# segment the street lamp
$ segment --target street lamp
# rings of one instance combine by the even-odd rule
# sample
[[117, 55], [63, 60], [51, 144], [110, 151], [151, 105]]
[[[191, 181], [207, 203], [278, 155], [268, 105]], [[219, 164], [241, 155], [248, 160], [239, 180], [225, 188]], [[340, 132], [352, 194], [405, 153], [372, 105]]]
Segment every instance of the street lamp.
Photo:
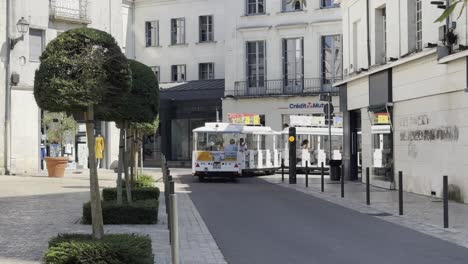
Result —
[[13, 50], [15, 45], [20, 41], [23, 41], [24, 39], [24, 34], [26, 34], [28, 32], [29, 28], [29, 22], [23, 17], [21, 17], [20, 21], [19, 19], [16, 25], [17, 27], [17, 31], [22, 35], [19, 37], [14, 39], [10, 39], [10, 49]]

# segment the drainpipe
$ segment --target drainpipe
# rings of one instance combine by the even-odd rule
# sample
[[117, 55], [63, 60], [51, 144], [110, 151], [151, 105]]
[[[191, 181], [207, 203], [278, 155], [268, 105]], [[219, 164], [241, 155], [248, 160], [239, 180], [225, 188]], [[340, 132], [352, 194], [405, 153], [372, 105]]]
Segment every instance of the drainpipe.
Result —
[[371, 54], [370, 37], [370, 0], [367, 0], [366, 10], [367, 22], [366, 24], [367, 28], [367, 45], [368, 69], [370, 69], [371, 65]]
[[6, 3], [6, 60], [5, 65], [6, 63], [5, 72], [5, 113], [4, 130], [5, 128], [4, 135], [4, 162], [5, 174], [8, 175], [10, 174], [10, 137], [11, 133], [10, 126], [10, 118], [11, 114], [10, 111], [11, 97], [10, 82], [11, 60], [10, 25], [11, 17], [10, 19], [11, 11], [11, 0], [7, 0]]

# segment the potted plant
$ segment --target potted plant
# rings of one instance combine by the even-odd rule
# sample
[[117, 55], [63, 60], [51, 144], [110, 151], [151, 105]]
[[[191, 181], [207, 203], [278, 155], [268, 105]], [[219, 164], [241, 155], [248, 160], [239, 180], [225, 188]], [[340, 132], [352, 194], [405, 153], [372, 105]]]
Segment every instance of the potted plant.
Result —
[[64, 157], [64, 153], [63, 149], [65, 140], [70, 137], [75, 136], [77, 124], [73, 117], [68, 115], [63, 112], [45, 112], [43, 120], [43, 124], [47, 129], [47, 140], [49, 147], [49, 156], [45, 157], [48, 173], [48, 177], [64, 177], [65, 169], [68, 163], [68, 157]]

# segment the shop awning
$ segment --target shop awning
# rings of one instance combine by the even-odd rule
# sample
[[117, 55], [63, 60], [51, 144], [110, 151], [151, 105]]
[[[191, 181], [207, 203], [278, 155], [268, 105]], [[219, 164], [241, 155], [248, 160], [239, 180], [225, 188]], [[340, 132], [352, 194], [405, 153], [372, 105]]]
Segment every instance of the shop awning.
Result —
[[224, 97], [225, 83], [225, 79], [217, 79], [213, 80], [202, 80], [190, 81], [183, 84], [166, 89], [162, 89], [160, 95], [162, 100], [188, 101], [195, 100], [219, 100]]

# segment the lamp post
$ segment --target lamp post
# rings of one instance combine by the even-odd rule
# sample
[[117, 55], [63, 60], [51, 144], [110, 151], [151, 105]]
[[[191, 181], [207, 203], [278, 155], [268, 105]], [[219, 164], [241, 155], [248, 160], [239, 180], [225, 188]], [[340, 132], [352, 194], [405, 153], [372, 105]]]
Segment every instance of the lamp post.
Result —
[[24, 39], [24, 35], [28, 32], [29, 28], [29, 23], [24, 17], [20, 17], [22, 18], [17, 22], [16, 27], [17, 25], [17, 30], [21, 35], [22, 36], [12, 39], [13, 38], [8, 39], [10, 40], [10, 49], [13, 50], [15, 45], [20, 41], [23, 41]]
[[10, 33], [11, 7], [11, 0], [7, 0], [6, 3], [6, 42], [7, 46], [6, 53], [5, 81], [5, 119], [4, 148], [4, 160], [5, 174], [10, 174], [11, 146], [11, 78], [10, 74], [11, 70], [11, 52], [18, 42], [24, 40], [24, 34], [28, 33], [29, 27], [29, 22], [23, 17], [17, 21], [16, 26], [17, 30], [22, 36], [15, 38], [11, 38]]

